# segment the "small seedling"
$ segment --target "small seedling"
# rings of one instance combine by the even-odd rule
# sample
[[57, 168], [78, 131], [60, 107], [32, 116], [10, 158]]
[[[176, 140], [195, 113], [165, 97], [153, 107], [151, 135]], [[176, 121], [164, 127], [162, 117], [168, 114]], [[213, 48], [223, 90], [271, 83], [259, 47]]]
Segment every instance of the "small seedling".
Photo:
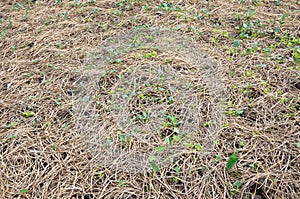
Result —
[[173, 177], [172, 180], [172, 181], [176, 183], [178, 180], [178, 178], [177, 177]]
[[53, 150], [56, 150], [57, 148], [57, 144], [56, 146], [55, 144], [51, 146], [52, 151]]
[[235, 48], [239, 47], [240, 43], [239, 40], [235, 40], [233, 44], [233, 45]]
[[120, 134], [120, 140], [122, 141], [126, 141], [126, 137], [123, 133], [121, 136]]
[[175, 100], [171, 95], [168, 99], [168, 101], [170, 104], [174, 102], [175, 102]]
[[158, 166], [155, 162], [156, 161], [152, 161], [151, 160], [150, 165], [152, 168], [154, 172], [160, 172], [160, 170]]
[[256, 170], [257, 170], [258, 166], [256, 163], [251, 163], [253, 164], [249, 164], [248, 166], [253, 169]]
[[227, 164], [227, 170], [231, 170], [236, 163], [237, 163], [239, 159], [236, 154], [237, 153], [233, 153], [229, 158]]
[[172, 3], [168, 3], [164, 2], [160, 5], [160, 9], [161, 7], [164, 11], [168, 12], [171, 11], [171, 10], [173, 6], [173, 4]]
[[176, 141], [174, 142], [179, 142], [180, 140], [180, 136], [178, 136], [174, 134], [172, 137], [172, 140]]
[[195, 144], [195, 149], [200, 152], [202, 152], [202, 148], [200, 144], [198, 143]]
[[215, 162], [218, 162], [221, 158], [220, 154], [217, 154], [215, 157]]
[[167, 147], [165, 146], [159, 146], [154, 150], [157, 152], [163, 151], [166, 150]]
[[8, 137], [10, 140], [18, 138], [17, 137], [17, 136], [12, 134], [9, 134]]
[[126, 184], [124, 180], [118, 180], [118, 185], [122, 187], [126, 187]]
[[217, 123], [212, 121], [208, 121], [203, 124], [204, 127], [208, 127], [212, 125], [215, 125]]
[[289, 14], [283, 13], [285, 14], [282, 14], [280, 23], [282, 24], [285, 23], [285, 20], [288, 15]]
[[14, 122], [9, 122], [11, 123], [7, 124], [5, 128], [8, 129], [12, 128], [16, 126], [16, 122], [12, 121]]
[[61, 98], [59, 98], [55, 101], [56, 105], [60, 106], [62, 104], [61, 100], [63, 99]]
[[108, 146], [110, 145], [112, 141], [109, 139], [107, 139], [105, 145]]
[[242, 147], [246, 146], [245, 145], [243, 141], [240, 141], [239, 145]]
[[157, 52], [155, 51], [153, 51], [144, 55], [144, 58], [155, 58], [157, 54]]
[[240, 181], [236, 181], [234, 184], [230, 183], [229, 183], [232, 188], [231, 190], [230, 190], [233, 195], [237, 192], [239, 192], [239, 188], [242, 186], [242, 182]]
[[36, 114], [32, 111], [26, 111], [25, 113], [24, 111], [22, 115], [27, 118], [30, 117], [34, 116]]
[[4, 40], [6, 38], [6, 34], [5, 31], [2, 31], [1, 34], [1, 38]]
[[148, 112], [143, 111], [142, 114], [137, 115], [135, 119], [136, 120], [138, 120], [144, 123], [150, 122], [149, 121], [150, 119], [147, 113]]
[[20, 190], [20, 193], [23, 194], [27, 193], [29, 190], [24, 188]]
[[166, 139], [168, 145], [171, 146], [172, 146], [172, 138], [168, 136]]
[[36, 65], [37, 64], [41, 61], [39, 60], [33, 60], [32, 63]]

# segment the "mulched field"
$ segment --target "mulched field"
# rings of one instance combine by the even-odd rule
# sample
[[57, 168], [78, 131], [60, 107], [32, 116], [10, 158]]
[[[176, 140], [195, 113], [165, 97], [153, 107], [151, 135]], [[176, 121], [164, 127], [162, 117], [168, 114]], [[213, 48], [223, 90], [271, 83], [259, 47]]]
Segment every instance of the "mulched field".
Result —
[[[203, 1], [167, 1], [121, 0], [117, 1], [93, 0], [75, 0], [71, 1], [57, 0], [1, 0], [0, 8], [0, 198], [236, 198], [300, 198], [300, 2], [296, 0], [265, 1], [261, 0]], [[123, 103], [112, 90], [136, 80], [137, 76], [146, 78], [152, 66], [169, 67], [166, 73], [178, 77], [165, 82], [154, 89], [137, 84], [143, 93], [133, 96], [126, 105], [128, 116], [112, 105]], [[169, 111], [164, 124], [157, 134], [134, 136], [119, 127], [126, 124], [129, 118], [136, 118], [134, 125], [148, 131], [158, 124], [147, 117], [148, 108], [157, 105]], [[140, 45], [135, 35], [140, 32], [149, 34], [161, 48], [156, 46], [132, 49], [128, 52], [110, 58], [109, 49], [115, 45], [120, 48], [133, 40]], [[140, 152], [149, 156], [156, 150], [158, 159], [160, 153], [172, 147], [177, 149], [178, 154], [167, 164], [155, 164], [154, 158], [144, 165], [132, 161]], [[179, 92], [172, 97], [172, 86], [183, 88], [182, 76], [192, 82], [194, 87], [185, 95]], [[83, 103], [86, 92], [96, 98], [89, 104]], [[91, 75], [91, 64], [103, 67]], [[130, 152], [118, 161], [118, 150]], [[183, 110], [198, 110], [197, 114], [183, 115]], [[192, 123], [184, 127], [180, 120], [185, 118]], [[143, 70], [132, 73], [131, 69], [143, 66]], [[179, 134], [183, 127], [189, 136]], [[98, 117], [85, 119], [87, 113]], [[186, 45], [183, 51], [175, 44]], [[176, 99], [180, 96], [187, 100], [181, 102]], [[106, 142], [108, 150], [104, 149], [102, 141]], [[153, 30], [162, 30], [156, 36]], [[110, 38], [124, 42], [114, 43]], [[94, 111], [85, 111], [85, 105]], [[188, 108], [192, 102], [196, 109]]]

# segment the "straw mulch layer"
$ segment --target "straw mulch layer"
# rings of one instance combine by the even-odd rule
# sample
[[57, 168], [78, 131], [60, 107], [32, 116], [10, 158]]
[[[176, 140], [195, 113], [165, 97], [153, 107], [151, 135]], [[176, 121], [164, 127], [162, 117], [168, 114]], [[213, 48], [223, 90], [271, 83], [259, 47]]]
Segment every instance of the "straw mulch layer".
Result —
[[[300, 48], [299, 31], [300, 23], [299, 2], [287, 0], [271, 1], [141, 1], [134, 0], [105, 1], [16, 0], [0, 2], [0, 188], [0, 198], [218, 198], [300, 198], [300, 119], [299, 115], [300, 103]], [[105, 59], [110, 57], [105, 54], [99, 55], [109, 38], [120, 37], [134, 31], [146, 31], [152, 28], [173, 30], [169, 38], [180, 35], [199, 48], [199, 57], [170, 48], [168, 52], [158, 48], [135, 49], [105, 63], [101, 72], [96, 72], [97, 77], [93, 79], [84, 75], [89, 69], [92, 58]], [[160, 102], [148, 100], [145, 96], [135, 95], [127, 101], [126, 116], [112, 104], [122, 103], [115, 93], [117, 86], [127, 85], [125, 80], [120, 81], [121, 74], [133, 81], [136, 76], [148, 76], [139, 70], [133, 78], [130, 69], [143, 66], [147, 73], [154, 66], [169, 67], [169, 73], [178, 78], [163, 82], [158, 91], [141, 84], [139, 88], [147, 96], [158, 98]], [[177, 133], [183, 127], [167, 117], [169, 123], [155, 133], [127, 138], [127, 132], [119, 128], [125, 123], [124, 118], [141, 118], [131, 124], [151, 131], [147, 118], [139, 117], [151, 107], [159, 106], [180, 120], [187, 118], [190, 123], [186, 129], [192, 129], [189, 136]], [[151, 155], [151, 151], [169, 145], [176, 148], [176, 155], [168, 164], [146, 165], [137, 157], [139, 165], [129, 159], [141, 154]], [[185, 96], [187, 100], [194, 99], [198, 115], [188, 115], [183, 110], [195, 110], [176, 101], [170, 105], [172, 83], [182, 85], [181, 77], [187, 78], [195, 87], [187, 93], [194, 96], [184, 95], [179, 92], [174, 96]], [[86, 111], [80, 102], [81, 90], [95, 92], [94, 99], [88, 106], [93, 111]], [[239, 159], [231, 169], [227, 168], [228, 158], [235, 153]], [[200, 61], [205, 58], [211, 70], [195, 66], [196, 58]], [[120, 157], [120, 161], [113, 162], [115, 155], [125, 151], [131, 158]], [[90, 120], [82, 119], [87, 113], [97, 115], [96, 119]], [[108, 150], [104, 150], [102, 141], [108, 141]], [[168, 38], [164, 34], [161, 45]]]

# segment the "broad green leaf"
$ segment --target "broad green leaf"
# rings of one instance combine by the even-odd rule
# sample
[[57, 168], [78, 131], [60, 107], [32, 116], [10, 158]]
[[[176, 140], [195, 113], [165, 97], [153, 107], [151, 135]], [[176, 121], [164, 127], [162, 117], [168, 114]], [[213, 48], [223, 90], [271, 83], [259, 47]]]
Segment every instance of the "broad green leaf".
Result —
[[160, 172], [160, 170], [158, 166], [155, 162], [150, 162], [150, 165], [155, 172]]
[[298, 142], [297, 145], [298, 148], [300, 148], [300, 142]]
[[26, 111], [25, 113], [24, 111], [22, 115], [25, 117], [30, 117], [34, 116], [35, 113], [31, 111]]
[[165, 146], [160, 146], [156, 148], [156, 150], [157, 152], [165, 150], [167, 147]]
[[232, 169], [235, 164], [236, 164], [239, 159], [236, 155], [236, 153], [233, 153], [229, 158], [227, 164], [227, 168], [228, 170]]
[[21, 189], [20, 192], [21, 193], [23, 194], [28, 192], [28, 189]]
[[174, 169], [176, 173], [179, 173], [180, 169], [177, 165]]

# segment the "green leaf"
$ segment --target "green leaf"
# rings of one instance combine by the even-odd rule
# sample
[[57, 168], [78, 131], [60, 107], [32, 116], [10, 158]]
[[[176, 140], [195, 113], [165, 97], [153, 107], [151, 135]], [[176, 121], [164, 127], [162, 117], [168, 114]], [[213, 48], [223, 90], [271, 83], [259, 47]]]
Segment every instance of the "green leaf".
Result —
[[4, 39], [5, 39], [6, 36], [5, 31], [2, 31], [1, 34], [1, 38]]
[[30, 117], [34, 116], [35, 113], [31, 111], [26, 111], [25, 113], [24, 111], [22, 115], [25, 117]]
[[155, 172], [160, 172], [160, 170], [158, 166], [155, 162], [150, 162], [150, 165]]
[[103, 171], [99, 171], [98, 176], [100, 179], [103, 175]]
[[233, 153], [229, 158], [227, 164], [227, 168], [228, 170], [232, 169], [235, 164], [236, 164], [239, 159], [236, 155], [236, 153]]
[[241, 181], [236, 181], [235, 184], [236, 188], [237, 188], [241, 187], [242, 183]]
[[297, 145], [298, 148], [300, 148], [300, 142], [298, 142]]
[[243, 141], [240, 141], [239, 145], [242, 147], [246, 146], [245, 145]]
[[172, 144], [172, 138], [171, 137], [167, 137], [166, 139], [169, 146], [173, 145]]
[[143, 114], [143, 118], [147, 118], [147, 113], [145, 112], [141, 113]]
[[178, 134], [179, 134], [179, 129], [176, 127], [174, 127], [174, 132]]
[[238, 116], [243, 114], [244, 110], [235, 110], [235, 116]]
[[173, 125], [176, 126], [177, 124], [177, 120], [175, 116], [171, 116], [170, 119]]
[[7, 124], [5, 128], [10, 129], [8, 128], [12, 128], [16, 126], [16, 122], [9, 122], [11, 123]]
[[165, 146], [158, 146], [156, 149], [157, 152], [165, 150], [167, 147]]
[[174, 169], [176, 173], [179, 173], [180, 169], [177, 165]]
[[153, 51], [144, 55], [144, 58], [154, 58], [157, 54], [157, 52], [155, 51]]
[[121, 134], [120, 136], [120, 140], [123, 141], [127, 140], [126, 139], [124, 134]]
[[9, 139], [16, 139], [18, 137], [16, 135], [10, 134], [8, 136]]
[[106, 145], [110, 145], [112, 141], [109, 139], [106, 140]]
[[30, 190], [26, 189], [21, 189], [20, 192], [22, 194], [26, 193]]
[[196, 143], [195, 146], [196, 150], [199, 150], [197, 151], [202, 152], [202, 148], [200, 144], [198, 143]]
[[215, 157], [216, 162], [217, 161], [221, 159], [220, 153], [219, 155], [218, 153]]
[[180, 140], [180, 136], [174, 135], [173, 136], [173, 140], [176, 140], [174, 141], [179, 142]]
[[125, 181], [123, 180], [118, 180], [118, 185], [124, 187], [126, 187]]
[[175, 100], [171, 95], [168, 99], [169, 103], [173, 103]]
[[164, 122], [163, 126], [167, 128], [171, 127], [170, 126], [170, 124], [166, 122]]
[[83, 102], [87, 103], [88, 101], [89, 103], [89, 97], [84, 97], [83, 100]]
[[237, 40], [235, 40], [233, 44], [234, 47], [238, 47], [239, 45], [239, 41]]
[[249, 164], [248, 166], [256, 170], [258, 166], [256, 163], [252, 163], [254, 164]]
[[151, 162], [156, 161], [157, 160], [156, 156], [150, 156], [149, 159]]
[[279, 32], [280, 31], [280, 27], [279, 29], [278, 27], [274, 29], [274, 32]]
[[285, 19], [288, 15], [289, 14], [286, 13], [282, 14], [281, 19], [284, 20], [285, 20]]
[[114, 61], [118, 64], [122, 62], [122, 60], [118, 58], [119, 59], [117, 59]]

